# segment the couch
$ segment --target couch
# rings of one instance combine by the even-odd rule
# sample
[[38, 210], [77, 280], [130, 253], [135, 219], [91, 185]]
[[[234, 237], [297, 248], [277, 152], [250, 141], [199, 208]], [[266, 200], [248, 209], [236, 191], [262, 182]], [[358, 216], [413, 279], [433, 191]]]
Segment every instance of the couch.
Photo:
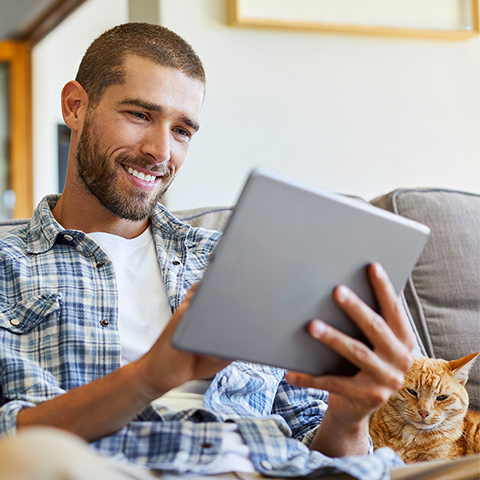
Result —
[[[455, 359], [480, 350], [480, 195], [465, 192], [443, 189], [399, 189], [370, 201], [373, 205], [428, 225], [431, 230], [431, 237], [408, 281], [402, 296], [402, 301], [419, 343], [419, 353], [435, 358]], [[173, 212], [177, 217], [194, 226], [223, 230], [231, 212], [232, 207], [212, 207]], [[470, 408], [480, 411], [480, 360], [472, 369], [467, 387], [470, 397]], [[28, 221], [24, 220], [0, 221], [0, 235], [5, 231]]]

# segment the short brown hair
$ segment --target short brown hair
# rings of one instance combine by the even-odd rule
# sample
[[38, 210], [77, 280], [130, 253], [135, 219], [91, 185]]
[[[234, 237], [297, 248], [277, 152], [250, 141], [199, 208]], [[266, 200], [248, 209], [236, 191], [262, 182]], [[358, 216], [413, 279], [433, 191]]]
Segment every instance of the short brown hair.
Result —
[[79, 67], [76, 78], [88, 94], [90, 107], [96, 107], [107, 87], [114, 84], [120, 84], [124, 82], [124, 72], [122, 68], [126, 55], [133, 55], [140, 56], [150, 59], [159, 65], [179, 70], [189, 77], [199, 80], [205, 85], [206, 81], [203, 64], [190, 45], [177, 34], [162, 26], [145, 23], [126, 23], [115, 27], [105, 32], [92, 42], [85, 54]]

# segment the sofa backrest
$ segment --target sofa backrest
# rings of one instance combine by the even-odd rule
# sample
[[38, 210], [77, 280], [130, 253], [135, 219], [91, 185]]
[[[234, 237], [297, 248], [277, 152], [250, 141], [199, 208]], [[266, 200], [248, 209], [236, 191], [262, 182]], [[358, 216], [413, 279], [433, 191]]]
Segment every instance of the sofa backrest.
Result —
[[208, 207], [177, 211], [173, 211], [172, 214], [184, 222], [194, 227], [200, 227], [215, 230], [223, 231], [234, 208], [226, 206], [227, 207]]
[[[450, 360], [480, 351], [480, 195], [443, 189], [400, 189], [373, 200], [372, 204], [428, 225], [432, 231], [432, 235], [409, 280], [404, 293], [407, 312], [411, 317], [412, 326], [419, 336], [422, 348], [428, 356]], [[223, 230], [232, 211], [232, 207], [213, 207], [171, 212], [180, 219], [196, 227]], [[470, 396], [471, 408], [480, 411], [480, 358], [472, 369], [467, 387]], [[0, 236], [6, 231], [28, 220], [0, 221]]]
[[[480, 195], [445, 189], [400, 189], [371, 201], [374, 205], [428, 225], [431, 230], [431, 236], [409, 280], [405, 290], [405, 298], [429, 357], [451, 360], [480, 351]], [[470, 372], [467, 390], [469, 391], [471, 408], [480, 411], [480, 357]]]

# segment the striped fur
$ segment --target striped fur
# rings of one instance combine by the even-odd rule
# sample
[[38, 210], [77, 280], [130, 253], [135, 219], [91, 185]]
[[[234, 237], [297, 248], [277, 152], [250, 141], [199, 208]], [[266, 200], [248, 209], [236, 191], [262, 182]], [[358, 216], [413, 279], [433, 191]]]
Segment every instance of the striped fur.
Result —
[[412, 368], [406, 373], [404, 386], [383, 406], [373, 414], [370, 424], [370, 432], [375, 448], [386, 446], [391, 448], [407, 463], [438, 459], [451, 459], [474, 453], [480, 453], [480, 413], [468, 410], [469, 399], [465, 387], [469, 371], [480, 352], [450, 362], [439, 359], [415, 358]]

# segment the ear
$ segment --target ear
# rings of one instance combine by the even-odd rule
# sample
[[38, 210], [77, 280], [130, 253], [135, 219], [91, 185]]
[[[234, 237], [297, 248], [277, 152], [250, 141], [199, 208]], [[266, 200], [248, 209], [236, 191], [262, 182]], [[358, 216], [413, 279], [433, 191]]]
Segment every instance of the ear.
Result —
[[69, 81], [64, 87], [61, 94], [62, 112], [65, 123], [72, 131], [79, 131], [83, 123], [88, 105], [88, 95], [82, 86], [77, 81]]
[[468, 375], [470, 370], [475, 362], [476, 359], [480, 352], [478, 352], [453, 361], [449, 362], [449, 366], [452, 375], [460, 384], [464, 386], [468, 379]]

